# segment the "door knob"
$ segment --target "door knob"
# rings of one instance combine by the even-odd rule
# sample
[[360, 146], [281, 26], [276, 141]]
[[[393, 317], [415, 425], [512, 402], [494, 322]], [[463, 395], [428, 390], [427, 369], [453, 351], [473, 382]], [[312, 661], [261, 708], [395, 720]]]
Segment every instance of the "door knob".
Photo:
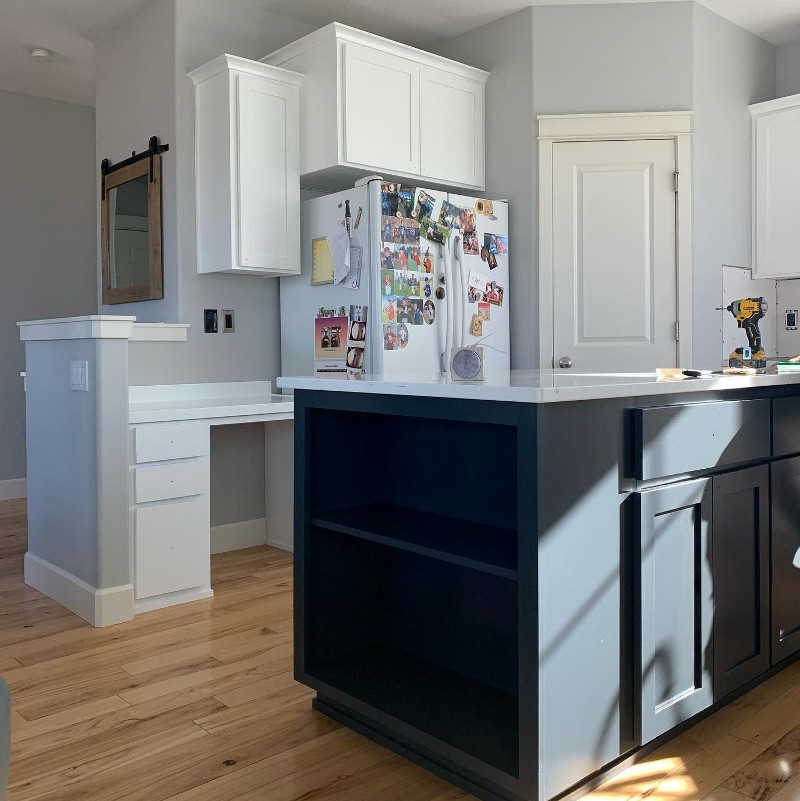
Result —
[[563, 369], [567, 369], [572, 367], [572, 360], [569, 356], [565, 356], [560, 358], [558, 363], [559, 367]]

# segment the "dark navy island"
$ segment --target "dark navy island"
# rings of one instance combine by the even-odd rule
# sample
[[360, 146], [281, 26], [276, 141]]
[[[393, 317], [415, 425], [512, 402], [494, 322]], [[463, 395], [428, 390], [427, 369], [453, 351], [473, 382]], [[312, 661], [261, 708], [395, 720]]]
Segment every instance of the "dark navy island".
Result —
[[662, 383], [653, 375], [559, 376], [514, 372], [501, 384], [458, 384], [439, 378], [332, 380], [282, 378], [278, 385], [295, 389], [296, 678], [316, 691], [315, 708], [484, 799], [542, 801], [585, 791], [788, 664], [800, 651], [800, 375], [716, 377]]

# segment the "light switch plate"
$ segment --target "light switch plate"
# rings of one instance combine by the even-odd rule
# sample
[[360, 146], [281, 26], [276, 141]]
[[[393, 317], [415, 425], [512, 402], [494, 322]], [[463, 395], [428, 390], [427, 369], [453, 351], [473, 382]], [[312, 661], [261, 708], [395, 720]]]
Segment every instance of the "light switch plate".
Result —
[[88, 361], [70, 361], [70, 390], [88, 392], [89, 390], [89, 366]]
[[235, 317], [234, 310], [230, 309], [223, 309], [221, 312], [221, 333], [235, 333]]

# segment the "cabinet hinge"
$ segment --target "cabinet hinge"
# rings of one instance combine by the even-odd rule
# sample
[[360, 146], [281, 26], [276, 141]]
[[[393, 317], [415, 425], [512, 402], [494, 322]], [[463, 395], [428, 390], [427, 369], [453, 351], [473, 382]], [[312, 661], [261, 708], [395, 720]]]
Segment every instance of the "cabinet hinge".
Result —
[[675, 171], [673, 175], [674, 175], [674, 192], [677, 194], [679, 191], [679, 175], [680, 175], [678, 171]]
[[678, 341], [680, 340], [680, 325], [678, 321], [676, 321], [675, 324], [675, 340]]

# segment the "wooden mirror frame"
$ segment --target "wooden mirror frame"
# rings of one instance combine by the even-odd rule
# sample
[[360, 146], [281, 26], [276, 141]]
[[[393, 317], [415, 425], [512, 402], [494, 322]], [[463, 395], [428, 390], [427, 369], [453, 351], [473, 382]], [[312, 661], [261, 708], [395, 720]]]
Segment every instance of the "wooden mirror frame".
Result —
[[[161, 162], [161, 155], [157, 153], [150, 158], [145, 158], [117, 169], [104, 175], [101, 208], [102, 290], [102, 302], [107, 305], [163, 299], [162, 217]], [[146, 284], [115, 288], [111, 286], [110, 251], [110, 238], [113, 227], [110, 219], [109, 198], [109, 190], [143, 176], [148, 176], [148, 245], [149, 279]], [[152, 159], [152, 178], [150, 178], [150, 167]]]

